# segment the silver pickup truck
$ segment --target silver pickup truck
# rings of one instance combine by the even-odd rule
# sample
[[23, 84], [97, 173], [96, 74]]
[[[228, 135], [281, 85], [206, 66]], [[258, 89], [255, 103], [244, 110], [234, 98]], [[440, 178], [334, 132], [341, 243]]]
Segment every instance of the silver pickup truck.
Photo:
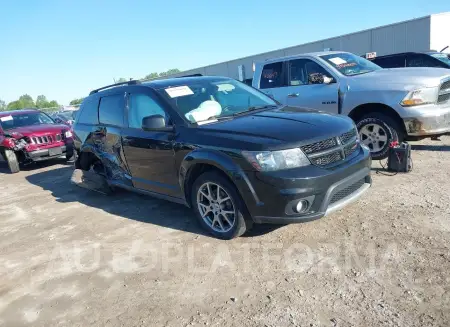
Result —
[[350, 53], [330, 51], [304, 54], [268, 60], [264, 62], [256, 64], [252, 85], [285, 105], [317, 109], [323, 111], [348, 115], [355, 121], [359, 129], [361, 141], [368, 146], [374, 159], [381, 159], [387, 156], [389, 145], [392, 141], [416, 140], [432, 136], [440, 136], [450, 133], [450, 70], [441, 68], [408, 68], [384, 69], [365, 59]]

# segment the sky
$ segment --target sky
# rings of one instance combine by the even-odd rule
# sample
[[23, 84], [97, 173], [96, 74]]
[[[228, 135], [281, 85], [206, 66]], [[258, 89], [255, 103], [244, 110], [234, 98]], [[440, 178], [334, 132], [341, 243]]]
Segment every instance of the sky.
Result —
[[86, 96], [90, 90], [113, 83], [116, 78], [141, 78], [152, 72], [159, 72], [174, 68], [185, 70], [290, 46], [301, 44], [379, 26], [450, 10], [450, 2], [446, 0], [382, 0], [372, 1], [350, 0], [343, 1], [267, 0], [230, 0], [224, 1], [202, 0], [143, 1], [133, 0], [124, 1], [80, 0], [76, 1], [62, 0], [0, 0], [0, 99], [10, 103], [25, 93], [34, 97], [43, 93], [50, 100], [56, 100], [62, 104], [67, 104], [73, 99]]

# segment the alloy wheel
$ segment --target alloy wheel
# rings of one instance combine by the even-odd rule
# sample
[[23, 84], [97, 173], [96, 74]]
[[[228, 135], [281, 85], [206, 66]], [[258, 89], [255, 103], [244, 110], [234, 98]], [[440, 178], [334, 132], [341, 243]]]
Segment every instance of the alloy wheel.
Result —
[[388, 134], [384, 127], [377, 124], [367, 124], [362, 127], [359, 132], [360, 136], [361, 142], [367, 146], [368, 146], [371, 152], [378, 152], [382, 151], [385, 147], [388, 141]]
[[216, 232], [225, 233], [232, 229], [236, 221], [236, 216], [235, 207], [231, 197], [229, 195], [220, 185], [210, 182], [206, 182], [199, 187], [197, 194], [197, 205], [202, 218], [207, 225]]

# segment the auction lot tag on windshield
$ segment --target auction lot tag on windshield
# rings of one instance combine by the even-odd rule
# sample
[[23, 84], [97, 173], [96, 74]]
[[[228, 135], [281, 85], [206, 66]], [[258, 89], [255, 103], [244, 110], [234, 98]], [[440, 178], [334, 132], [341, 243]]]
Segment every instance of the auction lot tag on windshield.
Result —
[[330, 61], [336, 65], [341, 65], [347, 63], [345, 60], [339, 57], [333, 57], [335, 58], [330, 58], [329, 61]]
[[0, 118], [1, 121], [4, 122], [13, 120], [13, 118], [10, 114], [9, 116], [5, 116]]
[[173, 98], [194, 94], [192, 90], [187, 86], [177, 86], [179, 87], [166, 88], [165, 90], [170, 97]]

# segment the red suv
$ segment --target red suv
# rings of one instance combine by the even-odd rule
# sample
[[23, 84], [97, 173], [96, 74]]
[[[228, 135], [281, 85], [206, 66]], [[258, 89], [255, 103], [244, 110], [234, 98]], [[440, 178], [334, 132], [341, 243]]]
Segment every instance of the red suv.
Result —
[[16, 173], [20, 171], [19, 164], [25, 164], [33, 162], [56, 158], [65, 155], [68, 161], [73, 157], [73, 143], [72, 134], [68, 126], [61, 124], [57, 124], [46, 113], [33, 109], [24, 109], [26, 110], [6, 111], [0, 112], [0, 153], [7, 162], [11, 173]]

